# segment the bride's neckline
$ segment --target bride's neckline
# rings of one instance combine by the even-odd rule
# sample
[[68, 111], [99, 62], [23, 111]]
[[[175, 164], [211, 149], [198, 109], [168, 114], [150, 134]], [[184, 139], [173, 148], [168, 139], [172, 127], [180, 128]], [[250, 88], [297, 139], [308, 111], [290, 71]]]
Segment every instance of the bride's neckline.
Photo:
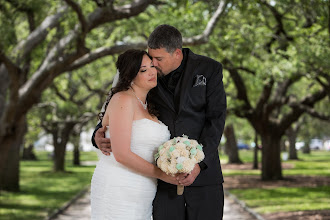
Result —
[[139, 121], [145, 120], [153, 122], [160, 125], [161, 124], [160, 121], [157, 122], [153, 120], [146, 118], [143, 118], [139, 119], [133, 120], [133, 123]]
[[[133, 120], [133, 123], [135, 123], [139, 121], [146, 120], [152, 122], [156, 124], [160, 125], [164, 124], [160, 121], [156, 122], [156, 121], [146, 118], [143, 118], [139, 119]], [[106, 127], [109, 128], [108, 124]]]

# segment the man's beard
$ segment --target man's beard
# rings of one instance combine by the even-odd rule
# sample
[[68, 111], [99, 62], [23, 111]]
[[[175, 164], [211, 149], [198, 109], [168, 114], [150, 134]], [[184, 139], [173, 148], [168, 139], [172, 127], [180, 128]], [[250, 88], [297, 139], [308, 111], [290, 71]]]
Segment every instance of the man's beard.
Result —
[[162, 77], [166, 75], [162, 72], [162, 70], [157, 67], [155, 67], [157, 71], [157, 75], [158, 77]]

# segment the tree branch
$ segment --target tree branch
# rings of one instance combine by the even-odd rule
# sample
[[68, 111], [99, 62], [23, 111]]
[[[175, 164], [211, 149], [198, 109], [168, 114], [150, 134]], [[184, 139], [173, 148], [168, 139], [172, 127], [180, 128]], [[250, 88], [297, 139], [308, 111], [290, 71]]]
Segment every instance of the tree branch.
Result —
[[226, 59], [224, 59], [223, 62], [224, 65], [229, 72], [232, 79], [237, 90], [237, 99], [241, 101], [243, 101], [244, 105], [242, 109], [243, 110], [245, 115], [251, 115], [253, 111], [247, 95], [247, 90], [243, 80], [239, 74], [236, 68], [234, 67], [233, 66], [230, 60]]
[[316, 77], [316, 81], [322, 86], [327, 93], [330, 98], [330, 75], [325, 73], [320, 73], [319, 72], [320, 76], [324, 77], [327, 83], [323, 82], [321, 78], [320, 77]]
[[103, 5], [107, 7], [113, 7], [114, 0], [103, 0]]
[[34, 12], [30, 10], [26, 12], [28, 19], [30, 33], [32, 33], [36, 28], [35, 19]]
[[106, 94], [107, 92], [104, 91], [113, 83], [113, 78], [111, 81], [104, 83], [101, 89], [97, 89], [91, 88], [87, 81], [88, 80], [86, 80], [83, 78], [81, 78], [82, 83], [84, 84], [88, 91], [99, 94], [102, 93], [102, 94]]
[[6, 56], [2, 50], [0, 48], [0, 59], [1, 63], [3, 63], [7, 69], [7, 72], [8, 70], [10, 76], [15, 78], [16, 80], [18, 79], [18, 75], [21, 71], [21, 69], [11, 60], [10, 59], [10, 58]]
[[64, 0], [76, 13], [78, 17], [78, 19], [81, 25], [82, 31], [83, 34], [87, 33], [88, 29], [88, 25], [86, 20], [80, 7], [78, 4], [71, 0]]
[[330, 115], [326, 115], [318, 112], [316, 110], [309, 106], [301, 104], [302, 103], [289, 103], [290, 107], [299, 109], [300, 110], [304, 112], [305, 112], [313, 117], [317, 118], [321, 120], [330, 121]]
[[133, 4], [128, 4], [123, 6], [111, 8], [109, 7], [104, 7], [95, 9], [95, 11], [88, 16], [89, 27], [89, 31], [90, 30], [105, 23], [113, 21], [131, 17], [137, 15], [142, 12], [145, 11], [148, 6], [157, 2], [156, 0], [137, 0], [132, 3]]
[[41, 127], [48, 133], [52, 133], [52, 127], [48, 125], [50, 124], [47, 123], [43, 120], [41, 123]]
[[291, 85], [299, 80], [302, 76], [303, 75], [297, 74], [293, 76], [292, 77], [285, 80], [281, 83], [279, 82], [273, 98], [266, 107], [266, 110], [267, 114], [270, 114], [274, 109], [284, 105], [288, 103], [290, 97], [286, 96], [288, 89]]
[[53, 84], [50, 86], [55, 92], [55, 93], [61, 100], [66, 101], [68, 100], [63, 93], [60, 92], [55, 84]]
[[64, 0], [77, 14], [80, 24], [81, 24], [82, 32], [85, 33], [87, 32], [87, 26], [88, 28], [87, 22], [79, 5], [73, 1], [71, 0]]
[[315, 93], [308, 96], [307, 96], [299, 102], [295, 100], [291, 100], [289, 101], [289, 105], [292, 109], [293, 110], [289, 113], [283, 116], [279, 123], [279, 129], [281, 130], [285, 130], [289, 128], [293, 122], [294, 122], [307, 110], [306, 108], [302, 108], [301, 106], [305, 106], [311, 108], [313, 107], [315, 103], [321, 100], [326, 96], [326, 91], [322, 90]]
[[[77, 69], [102, 57], [116, 54], [121, 53], [129, 49], [135, 48], [136, 49], [147, 49], [147, 42], [138, 42], [138, 43], [123, 45], [115, 45], [111, 47], [103, 47], [99, 48], [94, 51], [87, 54], [75, 62], [69, 67], [65, 71], [71, 71]], [[205, 43], [207, 42], [208, 38], [214, 29], [216, 23], [223, 14], [227, 5], [227, 1], [220, 1], [219, 7], [215, 13], [210, 20], [206, 28], [202, 34], [193, 37], [187, 38], [183, 38], [184, 45], [195, 45]], [[159, 4], [155, 1], [150, 1], [154, 4]], [[93, 13], [90, 17], [94, 17]]]
[[51, 29], [56, 26], [60, 19], [64, 14], [67, 9], [66, 5], [65, 7], [62, 7], [59, 9], [57, 14], [46, 17], [42, 23], [28, 36], [26, 40], [21, 41], [14, 50], [14, 54], [19, 53], [18, 60], [21, 60], [25, 58], [27, 54], [28, 54], [45, 39]]
[[208, 39], [209, 37], [212, 33], [218, 20], [223, 16], [228, 3], [228, 1], [227, 0], [223, 1], [224, 0], [220, 1], [219, 5], [216, 11], [211, 18], [202, 34], [195, 36], [187, 38], [183, 38], [183, 44], [186, 45], [196, 45], [208, 42]]
[[98, 7], [104, 7], [103, 3], [99, 0], [93, 0], [96, 4]]
[[[261, 116], [263, 112], [265, 104], [269, 99], [271, 95], [272, 90], [274, 85], [274, 80], [272, 76], [271, 79], [264, 85], [263, 90], [259, 99], [256, 105], [255, 112], [256, 110], [257, 115]], [[266, 112], [266, 117], [268, 117], [269, 113], [270, 112]]]
[[20, 92], [20, 96], [24, 96], [24, 94], [28, 94], [31, 89], [39, 87], [36, 85], [42, 82], [44, 79], [48, 74], [52, 67], [57, 68], [55, 67], [59, 66], [65, 61], [64, 56], [59, 56], [58, 60], [54, 60], [57, 54], [61, 54], [65, 47], [67, 45], [76, 37], [77, 33], [73, 31], [71, 31], [68, 35], [60, 40], [51, 50], [48, 54], [39, 68], [25, 84], [21, 87]]
[[77, 53], [72, 53], [59, 58], [62, 60], [57, 60], [49, 62], [45, 69], [39, 70], [20, 88], [19, 93], [19, 101], [16, 114], [19, 115], [24, 114], [40, 97], [42, 91], [48, 86], [49, 86], [55, 77], [62, 73], [65, 68], [70, 65], [76, 60], [82, 56], [81, 54]]
[[107, 82], [104, 83], [101, 88], [94, 89], [90, 87], [90, 86], [86, 79], [88, 77], [81, 77], [80, 79], [82, 83], [87, 89], [87, 90], [91, 92], [88, 95], [77, 100], [71, 100], [72, 102], [78, 105], [82, 105], [89, 99], [93, 96], [102, 94], [103, 95], [107, 93], [107, 92], [109, 92], [104, 90], [108, 89], [113, 82], [113, 80], [111, 80]]
[[235, 68], [238, 70], [242, 70], [255, 76], [256, 75], [255, 71], [253, 71], [245, 67], [241, 67], [243, 66]]
[[[280, 34], [282, 33], [287, 41], [293, 41], [293, 38], [287, 34], [287, 33], [284, 28], [283, 22], [282, 21], [283, 15], [277, 11], [277, 10], [274, 6], [270, 5], [267, 1], [263, 0], [260, 0], [260, 3], [264, 5], [270, 10], [274, 17], [277, 23], [276, 30], [274, 35], [270, 41], [270, 42], [266, 44], [267, 49], [270, 53], [270, 48], [273, 43], [280, 38]], [[285, 50], [286, 50], [287, 44], [283, 44], [280, 49]]]
[[[24, 82], [27, 80], [29, 71], [30, 71], [31, 63], [31, 55], [29, 52], [26, 57], [23, 62], [24, 62], [24, 64], [22, 68], [22, 73], [25, 75], [21, 76], [21, 81]], [[26, 13], [28, 20], [30, 33], [31, 33], [36, 29], [35, 16], [34, 11], [32, 10], [27, 10]]]
[[110, 47], [103, 47], [99, 48], [94, 51], [87, 54], [82, 57], [74, 62], [74, 63], [67, 68], [66, 67], [65, 71], [71, 71], [79, 68], [96, 60], [102, 57], [121, 53], [129, 49], [140, 49], [142, 50], [147, 48], [147, 43], [145, 42], [139, 42], [141, 43], [129, 44], [121, 45], [117, 45]]
[[[63, 54], [63, 52], [73, 40], [77, 38], [79, 25], [76, 25], [75, 29], [57, 43], [49, 53], [36, 72], [32, 76], [19, 90], [19, 96], [18, 109], [16, 112], [16, 117], [26, 112], [40, 97], [41, 91], [51, 84], [52, 80], [61, 73], [65, 72], [67, 67], [87, 53], [87, 50], [80, 48], [75, 52], [68, 54]], [[136, 15], [144, 10], [151, 3], [157, 1], [151, 0], [139, 0], [141, 1], [136, 1], [128, 7], [130, 8], [120, 7], [129, 12], [124, 15], [115, 14], [111, 13], [107, 10], [103, 10], [98, 15], [99, 9], [97, 9], [91, 14], [97, 17], [89, 16], [90, 25], [88, 31], [90, 31], [91, 27], [95, 27], [107, 22], [121, 19], [122, 18]], [[41, 38], [37, 38], [38, 34], [43, 33], [48, 33], [46, 29], [55, 25], [63, 13], [67, 8], [67, 6], [61, 8], [60, 12], [53, 16], [50, 16], [46, 18], [40, 27], [35, 30], [21, 46], [16, 48], [24, 48], [24, 54], [28, 51], [32, 50], [33, 46], [27, 47], [30, 49], [26, 49], [25, 45], [33, 45], [37, 42], [40, 43]], [[93, 26], [94, 22], [101, 22]], [[48, 34], [41, 34], [42, 36], [46, 36]], [[38, 88], [37, 90], [33, 88]]]
[[[37, 104], [37, 108], [43, 109], [50, 108], [51, 108], [52, 120], [55, 120], [53, 121], [57, 120], [57, 114], [56, 116], [57, 109], [57, 105], [56, 103], [51, 101], [46, 101], [48, 102], [39, 103]], [[43, 117], [42, 121], [46, 121], [45, 117], [44, 119]], [[41, 114], [41, 118], [42, 116], [44, 114]]]

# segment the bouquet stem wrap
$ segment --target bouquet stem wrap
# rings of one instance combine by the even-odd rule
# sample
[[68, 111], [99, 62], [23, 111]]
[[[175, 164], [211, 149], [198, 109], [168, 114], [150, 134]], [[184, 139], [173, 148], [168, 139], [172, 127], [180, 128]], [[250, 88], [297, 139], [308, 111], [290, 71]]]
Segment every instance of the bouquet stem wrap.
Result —
[[177, 195], [182, 195], [184, 191], [184, 186], [180, 185], [178, 185], [177, 188]]
[[[155, 159], [157, 162], [157, 166], [164, 172], [169, 175], [173, 175], [180, 173], [191, 173], [195, 165], [203, 160], [205, 156], [203, 152], [202, 146], [196, 140], [190, 139], [189, 140], [187, 136], [183, 135], [182, 137], [176, 137], [170, 140], [159, 146], [157, 155], [155, 153]], [[184, 191], [184, 186], [178, 185], [177, 188], [177, 194], [182, 195]]]

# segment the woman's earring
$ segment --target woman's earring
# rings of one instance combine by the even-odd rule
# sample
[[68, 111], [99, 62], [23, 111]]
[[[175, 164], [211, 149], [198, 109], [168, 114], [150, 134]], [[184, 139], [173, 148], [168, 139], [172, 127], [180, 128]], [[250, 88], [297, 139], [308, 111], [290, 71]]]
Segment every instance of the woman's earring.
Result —
[[131, 86], [135, 83], [132, 81], [131, 84]]

